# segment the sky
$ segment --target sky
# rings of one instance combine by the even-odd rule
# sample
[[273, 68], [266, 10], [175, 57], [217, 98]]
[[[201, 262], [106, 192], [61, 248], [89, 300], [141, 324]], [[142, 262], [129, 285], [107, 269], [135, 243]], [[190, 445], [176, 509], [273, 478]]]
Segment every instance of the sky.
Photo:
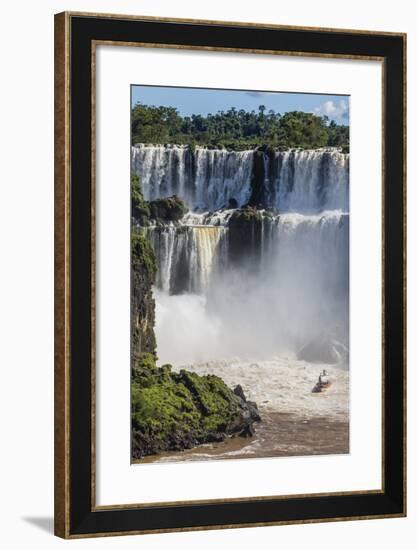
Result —
[[200, 114], [204, 116], [209, 113], [213, 114], [221, 110], [225, 111], [234, 106], [238, 110], [243, 109], [247, 111], [258, 110], [259, 105], [264, 105], [267, 112], [271, 109], [282, 114], [297, 110], [314, 113], [321, 116], [326, 115], [332, 120], [339, 124], [349, 124], [349, 96], [336, 95], [277, 92], [267, 92], [194, 88], [132, 85], [132, 106], [139, 101], [145, 105], [166, 106], [175, 107], [183, 117], [193, 114]]

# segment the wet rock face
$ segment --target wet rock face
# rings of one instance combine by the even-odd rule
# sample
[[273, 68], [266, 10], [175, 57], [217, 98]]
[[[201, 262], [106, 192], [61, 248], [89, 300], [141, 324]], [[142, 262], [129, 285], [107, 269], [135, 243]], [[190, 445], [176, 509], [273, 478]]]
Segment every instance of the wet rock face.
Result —
[[252, 206], [257, 206], [263, 203], [265, 196], [265, 155], [266, 153], [265, 148], [258, 148], [254, 153], [253, 168], [252, 172], [251, 185], [251, 195], [248, 203]]
[[155, 320], [155, 303], [151, 288], [155, 283], [157, 267], [154, 251], [146, 235], [146, 227], [151, 223], [158, 223], [175, 222], [182, 218], [187, 211], [187, 207], [179, 197], [174, 196], [149, 202], [144, 200], [139, 178], [134, 174], [131, 179], [131, 205], [133, 220], [144, 229], [132, 228], [131, 245], [131, 350], [132, 360], [136, 360], [142, 353], [153, 353], [156, 357], [156, 340], [154, 332]]
[[338, 340], [335, 336], [328, 334], [321, 334], [304, 345], [297, 353], [297, 358], [314, 363], [337, 364], [347, 364], [349, 359], [349, 351], [347, 346]]
[[154, 332], [155, 318], [155, 303], [152, 292], [152, 286], [155, 282], [156, 270], [156, 264], [154, 254], [148, 239], [143, 235], [133, 231], [131, 238], [131, 279], [132, 283], [131, 294], [131, 348], [132, 360], [136, 359], [143, 353], [150, 353], [155, 355], [156, 345], [156, 341]]
[[256, 257], [259, 248], [258, 244], [260, 241], [262, 229], [262, 216], [256, 208], [248, 206], [234, 211], [228, 222], [229, 234], [229, 258], [231, 262], [238, 264], [250, 258]]
[[138, 175], [132, 175], [131, 180], [131, 211], [134, 222], [144, 227], [157, 223], [162, 224], [172, 222], [179, 222], [188, 211], [187, 207], [182, 199], [176, 195], [157, 199], [152, 201], [148, 201], [144, 200], [143, 192]]
[[233, 392], [219, 377], [212, 375], [203, 376], [184, 370], [177, 373], [172, 372], [170, 365], [156, 366], [154, 356], [149, 353], [141, 356], [134, 365], [132, 371], [132, 454], [135, 459], [169, 450], [183, 450], [202, 443], [219, 442], [230, 436], [251, 437], [254, 433], [253, 424], [261, 420], [255, 403], [247, 401], [242, 389]]
[[174, 195], [173, 196], [159, 199], [149, 202], [150, 216], [153, 220], [162, 222], [179, 221], [186, 214], [188, 210], [184, 202], [178, 196]]

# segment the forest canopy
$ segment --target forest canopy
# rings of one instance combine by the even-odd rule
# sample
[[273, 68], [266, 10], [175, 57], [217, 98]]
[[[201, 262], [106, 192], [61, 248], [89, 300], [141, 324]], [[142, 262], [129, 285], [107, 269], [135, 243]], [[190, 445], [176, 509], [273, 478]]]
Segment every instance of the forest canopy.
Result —
[[327, 117], [301, 111], [288, 112], [283, 115], [272, 110], [266, 111], [265, 105], [260, 105], [257, 111], [238, 110], [233, 107], [226, 111], [220, 111], [215, 114], [183, 116], [173, 107], [144, 105], [139, 102], [132, 108], [132, 143], [170, 143], [208, 146], [217, 148], [223, 147], [236, 150], [258, 146], [316, 148], [329, 146], [342, 148], [346, 153], [349, 149], [349, 125], [339, 125]]

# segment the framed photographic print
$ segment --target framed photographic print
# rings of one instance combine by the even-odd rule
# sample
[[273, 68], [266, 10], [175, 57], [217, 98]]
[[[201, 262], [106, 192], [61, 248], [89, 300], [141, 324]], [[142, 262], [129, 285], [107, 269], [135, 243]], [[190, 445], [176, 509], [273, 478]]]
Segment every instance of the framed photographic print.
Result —
[[67, 538], [360, 519], [400, 517], [406, 515], [405, 368], [405, 35], [367, 31], [302, 28], [256, 24], [75, 13], [55, 15], [55, 534]]

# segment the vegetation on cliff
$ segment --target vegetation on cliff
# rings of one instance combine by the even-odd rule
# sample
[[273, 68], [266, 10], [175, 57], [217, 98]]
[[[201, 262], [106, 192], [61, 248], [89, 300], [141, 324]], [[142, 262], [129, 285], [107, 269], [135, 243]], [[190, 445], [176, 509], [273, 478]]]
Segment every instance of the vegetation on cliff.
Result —
[[187, 213], [188, 209], [183, 200], [176, 195], [172, 195], [174, 196], [158, 199], [150, 202], [149, 205], [151, 219], [165, 221], [163, 222], [171, 221], [175, 222], [180, 220]]
[[257, 111], [238, 110], [234, 108], [205, 116], [198, 114], [182, 117], [174, 107], [152, 106], [137, 103], [132, 109], [132, 143], [171, 143], [208, 146], [216, 148], [221, 147], [236, 150], [254, 147], [267, 143], [272, 147], [311, 148], [330, 146], [342, 147], [345, 152], [349, 150], [349, 126], [337, 124], [326, 117], [300, 111], [287, 112], [283, 115], [272, 110], [267, 111], [262, 104]]
[[157, 268], [154, 253], [148, 239], [142, 234], [133, 229], [131, 236], [131, 317], [132, 359], [136, 359], [143, 353], [150, 353], [155, 355], [156, 345], [156, 341], [154, 332], [155, 318], [155, 304], [152, 292], [152, 286], [155, 281], [156, 270]]
[[147, 225], [147, 223], [150, 218], [151, 212], [150, 214], [149, 202], [144, 200], [143, 194], [139, 178], [136, 174], [131, 174], [131, 212], [133, 217], [137, 220], [140, 225]]
[[160, 198], [153, 201], [145, 201], [142, 192], [139, 177], [134, 174], [131, 177], [131, 208], [133, 218], [142, 226], [146, 226], [152, 223], [157, 223], [178, 222], [187, 213], [188, 209], [182, 199], [176, 195], [169, 197]]
[[175, 373], [169, 364], [158, 368], [155, 363], [155, 356], [151, 353], [144, 353], [132, 365], [132, 455], [135, 459], [169, 450], [182, 450], [199, 444], [223, 440], [231, 435], [249, 436], [253, 434], [253, 423], [260, 420], [256, 404], [247, 401], [239, 385], [233, 392], [219, 377], [212, 375], [202, 376], [185, 370]]

